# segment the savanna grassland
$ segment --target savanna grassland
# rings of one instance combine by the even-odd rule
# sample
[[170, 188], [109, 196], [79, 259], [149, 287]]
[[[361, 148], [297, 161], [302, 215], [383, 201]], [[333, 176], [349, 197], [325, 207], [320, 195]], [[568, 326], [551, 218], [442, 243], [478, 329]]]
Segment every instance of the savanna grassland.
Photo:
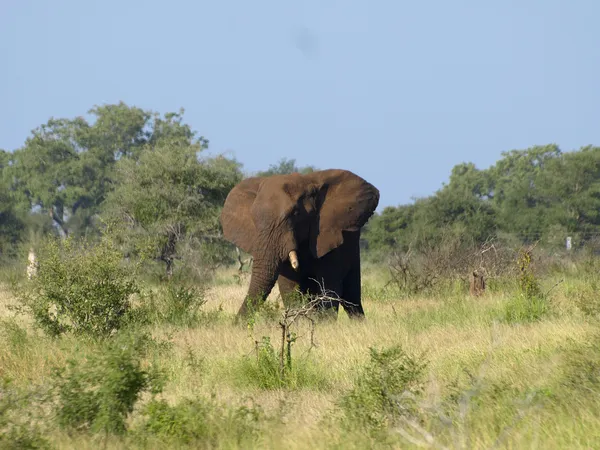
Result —
[[[249, 323], [235, 324], [233, 319], [247, 288], [248, 277], [239, 277], [234, 269], [222, 269], [205, 289], [170, 291], [163, 286], [143, 285], [144, 294], [136, 294], [138, 305], [151, 301], [152, 307], [126, 327], [108, 339], [96, 340], [69, 331], [52, 338], [41, 330], [27, 313], [16, 315], [11, 306], [21, 304], [7, 282], [0, 293], [0, 375], [4, 381], [0, 403], [3, 448], [191, 448], [561, 448], [598, 448], [600, 444], [600, 330], [596, 317], [600, 309], [596, 292], [597, 264], [588, 260], [566, 264], [538, 279], [528, 279], [539, 286], [537, 297], [527, 293], [517, 279], [490, 280], [486, 292], [477, 298], [468, 294], [468, 284], [457, 280], [420, 294], [408, 295], [390, 281], [386, 266], [364, 265], [363, 286], [366, 321], [353, 323], [341, 309], [337, 322], [301, 320], [291, 328], [296, 334], [282, 372], [279, 366], [280, 320], [283, 311], [276, 288], [267, 301], [267, 307]], [[173, 299], [193, 292], [198, 306], [177, 309]], [[111, 417], [130, 398], [131, 412]], [[54, 368], [69, 368], [59, 379]]]
[[[351, 322], [342, 310], [337, 321], [309, 320], [302, 312], [285, 334], [280, 324], [290, 321], [274, 289], [263, 309], [241, 324], [233, 320], [249, 286], [248, 257], [224, 238], [220, 218], [224, 203], [232, 188], [248, 177], [314, 172], [319, 166], [298, 167], [294, 159], [284, 158], [263, 171], [250, 172], [228, 154], [208, 155], [209, 140], [187, 123], [183, 111], [161, 113], [121, 103], [93, 106], [85, 117], [53, 118], [31, 131], [19, 148], [0, 151], [0, 448], [245, 448], [335, 449], [360, 448], [600, 448], [600, 303], [598, 277], [600, 270], [600, 147], [588, 146], [565, 152], [553, 143], [509, 150], [487, 169], [461, 161], [450, 170], [448, 182], [433, 194], [403, 205], [386, 206], [371, 217], [361, 232], [362, 278], [365, 322]], [[481, 269], [488, 285], [482, 296], [470, 295], [469, 275]], [[38, 274], [28, 281], [24, 267], [31, 249], [38, 257]]]

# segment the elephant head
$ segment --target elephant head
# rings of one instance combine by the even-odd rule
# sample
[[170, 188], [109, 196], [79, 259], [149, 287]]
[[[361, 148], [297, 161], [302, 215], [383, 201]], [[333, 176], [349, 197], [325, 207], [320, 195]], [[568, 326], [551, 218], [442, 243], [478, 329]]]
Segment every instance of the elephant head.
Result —
[[330, 169], [303, 175], [297, 173], [286, 175], [247, 178], [234, 187], [228, 195], [221, 214], [221, 222], [225, 238], [254, 257], [249, 290], [238, 315], [243, 316], [247, 313], [247, 303], [257, 305], [265, 300], [275, 284], [282, 264], [289, 262], [294, 269], [298, 269], [300, 263], [297, 256], [299, 245], [308, 245], [313, 258], [320, 258], [343, 243], [343, 231], [358, 231], [372, 215], [379, 202], [379, 191], [372, 185], [353, 173], [345, 170]]

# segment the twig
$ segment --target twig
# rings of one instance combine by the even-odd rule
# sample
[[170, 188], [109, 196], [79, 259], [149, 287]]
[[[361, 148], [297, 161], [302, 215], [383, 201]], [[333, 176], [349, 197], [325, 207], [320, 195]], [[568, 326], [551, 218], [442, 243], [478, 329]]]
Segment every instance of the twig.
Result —
[[550, 292], [559, 285], [564, 282], [564, 279], [561, 279], [550, 288], [544, 295], [544, 297], [547, 297]]

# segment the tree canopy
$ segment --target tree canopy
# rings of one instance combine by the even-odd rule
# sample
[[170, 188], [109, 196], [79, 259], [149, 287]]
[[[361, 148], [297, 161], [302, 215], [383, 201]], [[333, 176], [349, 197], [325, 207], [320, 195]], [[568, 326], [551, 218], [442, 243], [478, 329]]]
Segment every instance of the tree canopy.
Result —
[[568, 234], [582, 244], [600, 234], [600, 147], [589, 146], [573, 152], [563, 152], [554, 144], [544, 146], [537, 146], [524, 150], [514, 150], [502, 153], [502, 158], [489, 168], [481, 170], [471, 163], [459, 163], [452, 170], [447, 184], [430, 197], [419, 199], [412, 204], [386, 208], [369, 222], [365, 235], [371, 249], [383, 251], [391, 247], [406, 248], [441, 235], [441, 231], [455, 227], [466, 233], [476, 242], [482, 242], [501, 233], [511, 235], [523, 242], [548, 239], [558, 234], [562, 243]]

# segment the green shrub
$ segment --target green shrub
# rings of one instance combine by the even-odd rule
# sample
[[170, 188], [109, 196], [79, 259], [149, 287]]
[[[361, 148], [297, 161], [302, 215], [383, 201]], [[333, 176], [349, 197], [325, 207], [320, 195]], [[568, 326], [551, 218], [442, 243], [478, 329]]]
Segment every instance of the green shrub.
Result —
[[520, 251], [517, 263], [519, 270], [518, 284], [519, 288], [519, 293], [508, 301], [505, 306], [501, 319], [507, 323], [527, 323], [539, 321], [550, 312], [550, 306], [547, 297], [542, 291], [538, 281], [531, 267], [532, 259], [532, 249]]
[[31, 311], [37, 325], [50, 335], [55, 336], [67, 332], [99, 338], [105, 337], [119, 329], [126, 323], [130, 309], [130, 296], [139, 291], [129, 271], [122, 263], [122, 255], [107, 237], [103, 236], [102, 240], [97, 244], [93, 245], [75, 241], [69, 238], [62, 241], [54, 239], [47, 241], [39, 253], [39, 272], [25, 288], [17, 292], [18, 297]]
[[5, 431], [0, 431], [0, 447], [4, 450], [18, 450], [49, 449], [53, 448], [50, 444], [34, 426], [17, 424], [11, 426]]
[[110, 341], [84, 362], [79, 363], [69, 359], [67, 367], [56, 369], [54, 376], [54, 386], [57, 398], [56, 407], [56, 415], [61, 428], [97, 432], [101, 431], [118, 434], [126, 432], [126, 418], [143, 392], [159, 393], [162, 387], [162, 380], [157, 371], [142, 369], [140, 359], [147, 348], [150, 340], [146, 335], [126, 335]]
[[528, 298], [523, 295], [517, 295], [508, 300], [504, 307], [501, 318], [505, 323], [529, 323], [539, 321], [550, 312], [550, 307], [548, 301], [543, 297], [534, 297]]
[[537, 297], [543, 297], [543, 295], [538, 281], [531, 267], [532, 259], [532, 250], [520, 250], [517, 263], [519, 270], [519, 276], [518, 278], [519, 288], [523, 296], [529, 299]]
[[325, 389], [330, 385], [326, 376], [315, 364], [308, 361], [296, 361], [292, 364], [291, 360], [286, 358], [282, 369], [279, 355], [274, 348], [268, 336], [263, 336], [260, 342], [256, 342], [256, 355], [252, 356], [246, 356], [239, 362], [234, 372], [237, 377], [236, 383], [243, 386], [255, 386], [261, 389], [296, 389], [308, 387], [319, 389]]
[[425, 370], [427, 363], [420, 358], [407, 354], [400, 345], [381, 350], [370, 348], [370, 359], [357, 376], [353, 389], [341, 398], [339, 403], [342, 413], [342, 423], [346, 428], [354, 430], [358, 428], [375, 433], [381, 432], [393, 425], [400, 416], [410, 417], [416, 414], [417, 409], [415, 400], [422, 394], [424, 386], [423, 381]]
[[209, 400], [199, 399], [186, 399], [173, 407], [163, 400], [154, 400], [148, 403], [142, 410], [144, 421], [137, 433], [143, 437], [153, 436], [174, 443], [191, 445], [195, 448], [216, 448], [224, 441], [241, 448], [246, 448], [260, 436], [259, 426], [264, 413], [258, 408], [241, 407], [235, 408], [219, 404], [213, 399]]
[[0, 382], [0, 448], [8, 450], [15, 449], [48, 449], [52, 448], [49, 443], [43, 436], [33, 417], [27, 410], [27, 406], [31, 403], [31, 393], [21, 394], [11, 386], [11, 381], [3, 378]]
[[168, 324], [178, 326], [192, 327], [201, 324], [213, 323], [221, 317], [223, 312], [221, 309], [208, 312], [202, 310], [202, 306], [206, 303], [204, 287], [193, 286], [176, 281], [172, 281], [156, 290], [149, 290], [140, 293], [140, 306], [131, 312], [132, 322], [139, 323]]
[[200, 308], [205, 304], [204, 292], [197, 288], [178, 284], [169, 283], [165, 290], [165, 319], [168, 323], [177, 324], [189, 324], [195, 322], [198, 317]]

